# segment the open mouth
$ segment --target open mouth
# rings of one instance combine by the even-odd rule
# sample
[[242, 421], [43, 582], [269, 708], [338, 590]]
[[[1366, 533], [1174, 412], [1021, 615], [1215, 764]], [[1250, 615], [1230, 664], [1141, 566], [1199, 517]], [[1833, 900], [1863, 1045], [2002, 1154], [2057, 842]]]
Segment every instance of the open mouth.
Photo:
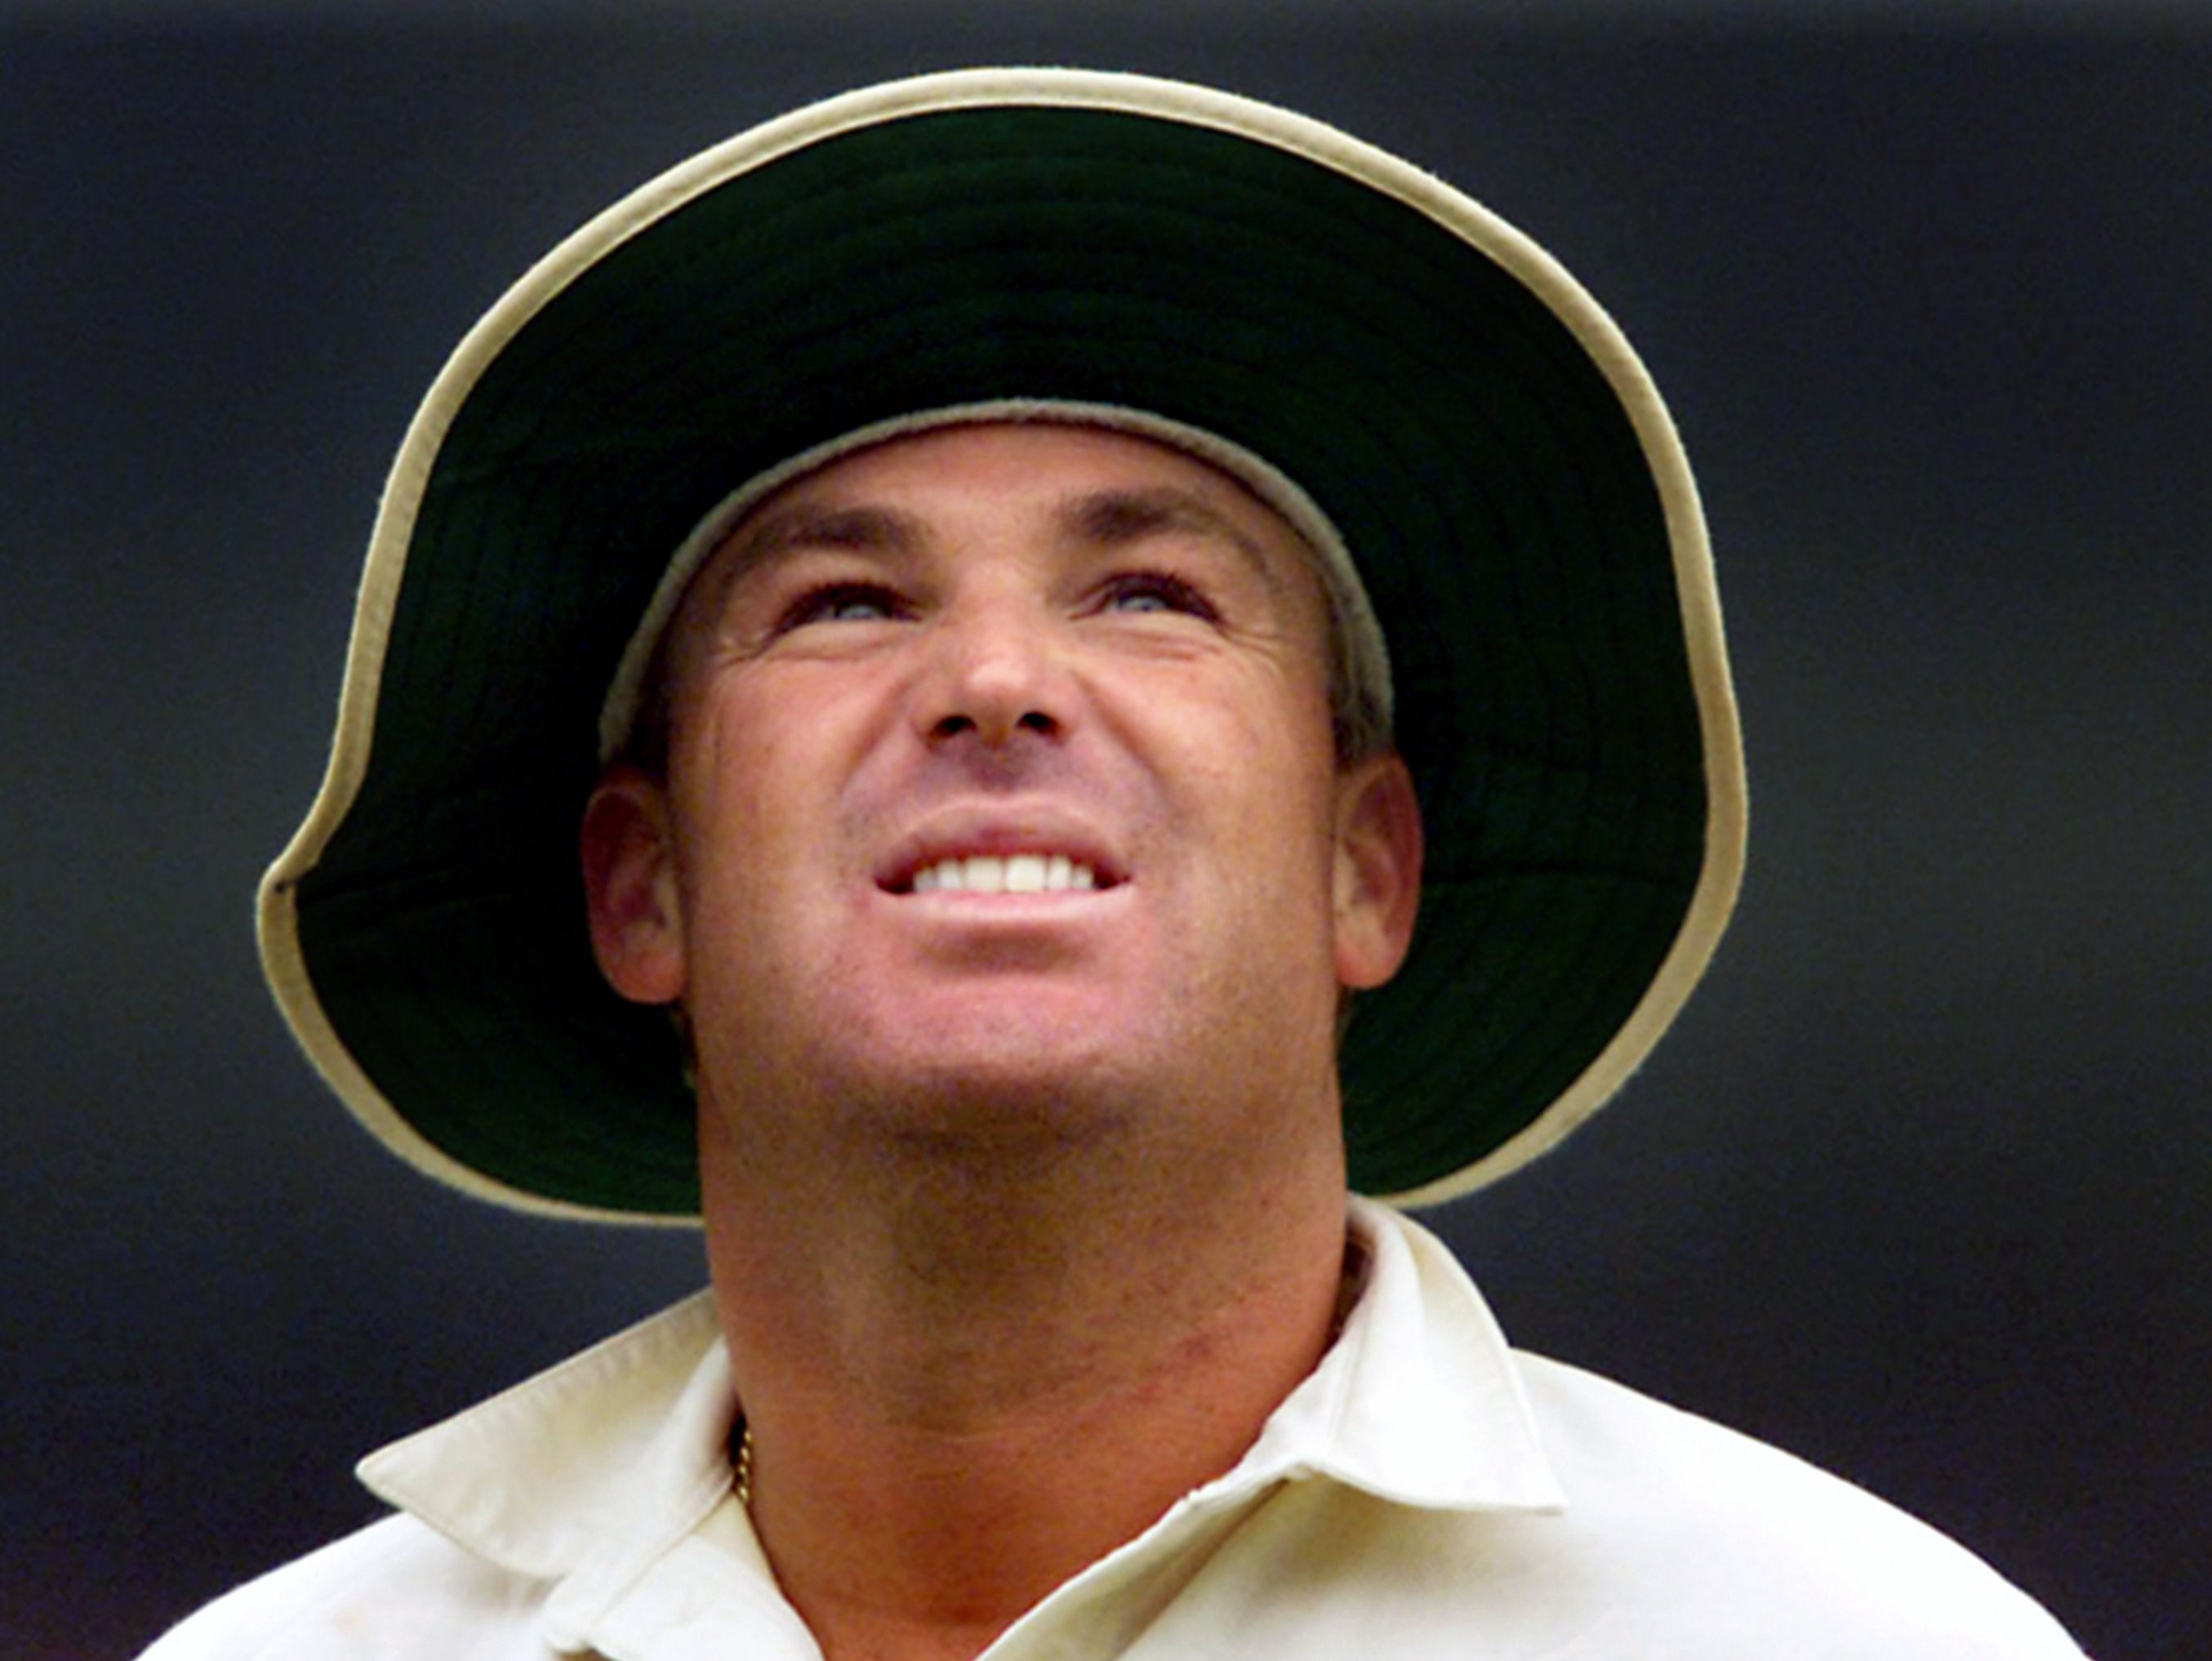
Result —
[[1093, 893], [1121, 885], [1127, 879], [1095, 861], [1062, 849], [1022, 849], [1006, 854], [937, 854], [879, 880], [884, 893]]
[[902, 881], [890, 885], [893, 893], [969, 892], [981, 894], [1031, 894], [1094, 891], [1115, 885], [1111, 876], [1103, 877], [1092, 864], [1064, 853], [1024, 852], [1007, 855], [975, 854], [942, 858], [917, 867]]

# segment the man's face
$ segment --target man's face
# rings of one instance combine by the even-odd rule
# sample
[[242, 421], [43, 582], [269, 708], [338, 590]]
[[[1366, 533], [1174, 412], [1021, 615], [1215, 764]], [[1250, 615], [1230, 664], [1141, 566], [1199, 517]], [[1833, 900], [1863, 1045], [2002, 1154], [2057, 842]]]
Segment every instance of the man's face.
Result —
[[1333, 1015], [1340, 985], [1384, 979], [1403, 949], [1402, 929], [1378, 958], [1363, 897], [1381, 840], [1370, 797], [1394, 789], [1398, 821], [1413, 811], [1394, 759], [1340, 773], [1331, 752], [1324, 599], [1296, 534], [1237, 482], [1175, 449], [1106, 430], [1038, 423], [947, 428], [856, 453], [784, 487], [737, 526], [692, 589], [674, 628], [667, 780], [626, 782], [616, 794], [644, 803], [647, 905], [614, 952], [595, 914], [610, 977], [631, 996], [679, 997], [691, 1021], [703, 1089], [726, 1109], [805, 1096], [848, 1104], [927, 1102], [942, 1131], [972, 1132], [998, 1104], [1032, 1125], [1040, 1112], [1239, 1092], [1304, 1101], [1334, 1126]]

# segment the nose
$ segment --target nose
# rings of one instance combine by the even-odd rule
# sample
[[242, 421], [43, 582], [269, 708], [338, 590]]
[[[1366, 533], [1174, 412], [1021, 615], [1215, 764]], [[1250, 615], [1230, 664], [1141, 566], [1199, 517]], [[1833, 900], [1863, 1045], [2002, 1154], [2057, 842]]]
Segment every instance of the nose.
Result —
[[945, 745], [965, 739], [993, 751], [1005, 749], [1024, 734], [1052, 739], [1063, 735], [1073, 699], [1060, 648], [1050, 619], [1033, 599], [1002, 595], [947, 607], [934, 621], [930, 672], [915, 715], [923, 735], [932, 745]]

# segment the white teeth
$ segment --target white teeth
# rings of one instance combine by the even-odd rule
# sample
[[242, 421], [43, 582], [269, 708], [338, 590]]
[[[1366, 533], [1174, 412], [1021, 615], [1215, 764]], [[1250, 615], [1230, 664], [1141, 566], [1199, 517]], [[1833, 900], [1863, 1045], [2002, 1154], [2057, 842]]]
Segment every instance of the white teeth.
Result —
[[1023, 853], [1006, 856], [978, 855], [947, 859], [916, 870], [911, 885], [916, 894], [937, 891], [962, 891], [991, 894], [1092, 891], [1097, 886], [1093, 868], [1061, 854]]

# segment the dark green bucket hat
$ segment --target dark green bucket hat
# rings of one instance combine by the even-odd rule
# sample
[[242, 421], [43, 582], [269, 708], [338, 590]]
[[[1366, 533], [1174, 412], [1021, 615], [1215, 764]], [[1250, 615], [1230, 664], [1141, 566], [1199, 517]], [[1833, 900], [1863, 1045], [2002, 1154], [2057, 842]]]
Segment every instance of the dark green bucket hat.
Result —
[[1529, 240], [1446, 185], [1338, 131], [1264, 105], [1170, 82], [1073, 70], [984, 70], [921, 77], [830, 100], [739, 136], [649, 183], [563, 242], [492, 308], [436, 380], [398, 457], [371, 543], [327, 779], [306, 824], [263, 884], [261, 946], [276, 998], [313, 1061], [368, 1128], [420, 1169], [480, 1196], [560, 1214], [682, 1220], [697, 1211], [693, 1111], [671, 1024], [605, 987], [588, 946], [576, 849], [579, 816], [599, 770], [601, 705], [674, 554], [734, 489], [859, 430], [967, 405], [1083, 405], [1216, 437], [1293, 480], [1348, 549], [1389, 648], [1397, 739], [1420, 794], [1427, 848], [1420, 922], [1404, 970], [1358, 1002], [1341, 1052], [1345, 1124], [1353, 1186], [1405, 1203], [1433, 1202], [1490, 1181], [1553, 1145], [1620, 1086], [1677, 1012], [1713, 951], [1740, 882], [1745, 815], [1741, 751], [1703, 526], [1686, 462], [1656, 391], [1618, 330], [1573, 280]]

